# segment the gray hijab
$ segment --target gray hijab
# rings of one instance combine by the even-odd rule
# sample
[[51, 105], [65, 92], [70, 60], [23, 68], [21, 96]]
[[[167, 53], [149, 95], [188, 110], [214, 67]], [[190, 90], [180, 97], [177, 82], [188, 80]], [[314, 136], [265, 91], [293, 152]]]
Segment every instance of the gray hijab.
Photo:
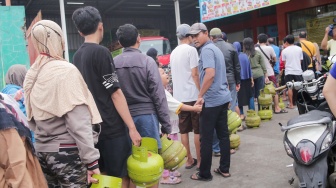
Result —
[[14, 64], [16, 65], [12, 65], [8, 70], [6, 74], [5, 80], [6, 84], [11, 84], [16, 85], [22, 87], [23, 87], [23, 83], [27, 72], [26, 66], [24, 65], [18, 64]]

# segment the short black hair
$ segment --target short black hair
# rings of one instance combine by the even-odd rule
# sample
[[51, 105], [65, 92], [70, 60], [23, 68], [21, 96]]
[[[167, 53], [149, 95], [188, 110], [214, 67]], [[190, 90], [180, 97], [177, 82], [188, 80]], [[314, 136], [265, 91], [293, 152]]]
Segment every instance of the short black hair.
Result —
[[286, 42], [288, 42], [290, 44], [294, 44], [294, 42], [295, 40], [293, 35], [287, 35], [286, 38]]
[[135, 44], [137, 40], [138, 34], [139, 34], [137, 29], [134, 25], [130, 24], [125, 24], [121, 26], [120, 25], [116, 33], [117, 38], [120, 44], [125, 48], [125, 47], [129, 47], [135, 45]]
[[257, 38], [260, 44], [261, 43], [266, 43], [268, 38], [268, 36], [266, 34], [262, 33], [260, 34], [259, 34]]
[[86, 7], [79, 8], [74, 11], [72, 17], [72, 19], [78, 31], [80, 32], [84, 35], [89, 35], [94, 33], [97, 31], [98, 25], [101, 21], [102, 22], [101, 16], [98, 10], [94, 7], [90, 6], [86, 6]]
[[283, 44], [285, 44], [287, 42], [287, 38], [285, 36], [283, 39]]
[[299, 38], [306, 38], [307, 37], [307, 33], [305, 31], [301, 31], [299, 34]]

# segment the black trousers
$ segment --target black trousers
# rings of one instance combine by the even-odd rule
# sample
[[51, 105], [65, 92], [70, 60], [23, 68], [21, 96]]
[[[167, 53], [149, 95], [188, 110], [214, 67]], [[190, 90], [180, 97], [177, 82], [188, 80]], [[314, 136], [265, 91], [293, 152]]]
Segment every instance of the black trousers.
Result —
[[199, 175], [204, 178], [211, 178], [212, 151], [212, 147], [214, 130], [216, 130], [217, 134], [217, 138], [219, 139], [220, 153], [221, 153], [219, 169], [224, 173], [229, 173], [230, 163], [230, 144], [228, 127], [227, 120], [228, 103], [222, 105], [214, 107], [204, 107], [200, 115], [200, 149], [201, 157], [200, 170]]

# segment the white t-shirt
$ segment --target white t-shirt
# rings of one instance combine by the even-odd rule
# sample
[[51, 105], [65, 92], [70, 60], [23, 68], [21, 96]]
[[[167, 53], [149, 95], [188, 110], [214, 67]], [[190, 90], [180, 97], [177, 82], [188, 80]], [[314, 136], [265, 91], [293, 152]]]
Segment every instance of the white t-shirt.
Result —
[[261, 50], [257, 46], [255, 49], [259, 51], [261, 53], [265, 63], [267, 71], [267, 75], [269, 76], [273, 76], [274, 74], [274, 70], [271, 64], [270, 64], [268, 59], [269, 58], [271, 59], [276, 56], [274, 49], [270, 46], [269, 46], [264, 45], [260, 46], [264, 52], [268, 57], [268, 58], [263, 54]]
[[187, 44], [181, 44], [174, 49], [171, 54], [170, 59], [171, 70], [173, 85], [173, 94], [175, 98], [179, 101], [184, 102], [189, 102], [196, 101], [198, 97], [199, 92], [194, 81], [192, 77], [192, 69], [198, 66], [199, 61], [199, 57], [196, 48], [193, 47]]
[[300, 75], [302, 74], [301, 61], [302, 59], [303, 61], [303, 53], [301, 48], [297, 46], [293, 45], [286, 47], [282, 52], [282, 60], [286, 62], [285, 65], [285, 75], [291, 74], [292, 75]]
[[179, 133], [179, 129], [178, 125], [179, 123], [179, 119], [178, 115], [183, 104], [177, 100], [166, 90], [165, 91], [166, 97], [167, 99], [169, 112], [171, 125], [172, 125], [172, 130], [171, 134]]
[[330, 56], [332, 56], [336, 54], [336, 40], [331, 39], [331, 40], [328, 41], [327, 46], [328, 51], [330, 48]]

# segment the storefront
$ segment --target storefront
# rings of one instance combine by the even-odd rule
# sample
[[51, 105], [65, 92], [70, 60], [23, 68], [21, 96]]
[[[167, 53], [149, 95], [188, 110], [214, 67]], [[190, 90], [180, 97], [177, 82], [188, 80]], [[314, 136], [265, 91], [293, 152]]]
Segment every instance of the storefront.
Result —
[[[234, 32], [235, 40], [242, 39], [246, 37], [251, 37], [256, 41], [258, 33], [266, 33], [271, 37], [275, 38], [278, 44], [281, 44], [284, 37], [289, 34], [297, 35], [301, 31], [308, 31], [308, 34], [309, 39], [316, 40], [315, 42], [320, 43], [324, 34], [324, 30], [331, 21], [333, 17], [336, 17], [336, 4], [335, 0], [290, 0], [290, 1], [267, 7], [236, 15], [206, 22], [205, 23], [209, 28], [218, 27], [229, 35]], [[230, 39], [229, 37], [229, 42], [234, 42]], [[237, 36], [239, 32], [241, 36]], [[309, 35], [310, 31], [311, 35]]]

